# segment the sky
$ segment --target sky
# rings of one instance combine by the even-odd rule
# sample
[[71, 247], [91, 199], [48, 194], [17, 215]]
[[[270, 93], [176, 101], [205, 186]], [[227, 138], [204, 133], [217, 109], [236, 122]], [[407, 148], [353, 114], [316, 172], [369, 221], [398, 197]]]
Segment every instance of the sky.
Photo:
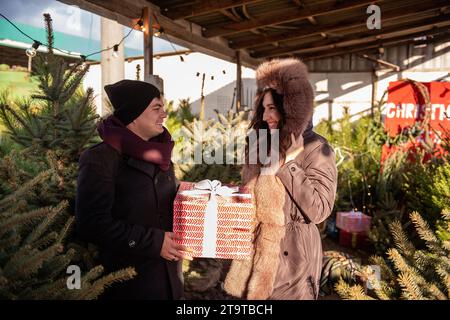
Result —
[[[79, 9], [77, 6], [71, 6], [55, 0], [0, 0], [0, 12], [6, 16], [11, 20], [36, 27], [44, 27], [43, 13], [50, 13], [53, 21], [53, 26], [54, 30], [95, 40], [100, 40], [100, 16], [84, 10]], [[142, 32], [134, 31], [125, 39], [125, 45], [131, 48], [143, 50], [143, 36]], [[154, 38], [155, 51], [173, 51], [171, 44], [163, 39]], [[124, 36], [128, 33], [130, 28], [124, 26]], [[183, 48], [174, 44], [175, 48], [179, 50]]]

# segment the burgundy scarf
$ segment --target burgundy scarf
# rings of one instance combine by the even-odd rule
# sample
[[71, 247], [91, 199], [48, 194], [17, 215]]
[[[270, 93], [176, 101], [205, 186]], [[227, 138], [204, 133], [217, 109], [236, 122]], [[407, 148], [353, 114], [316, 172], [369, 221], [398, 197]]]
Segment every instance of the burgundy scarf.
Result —
[[130, 156], [134, 158], [159, 165], [162, 171], [166, 171], [170, 168], [171, 160], [171, 155], [174, 144], [170, 134], [166, 128], [164, 128], [164, 132], [157, 136], [147, 141], [144, 140], [124, 126], [120, 120], [113, 115], [111, 115], [100, 123], [97, 129], [101, 138], [106, 143], [122, 154]]

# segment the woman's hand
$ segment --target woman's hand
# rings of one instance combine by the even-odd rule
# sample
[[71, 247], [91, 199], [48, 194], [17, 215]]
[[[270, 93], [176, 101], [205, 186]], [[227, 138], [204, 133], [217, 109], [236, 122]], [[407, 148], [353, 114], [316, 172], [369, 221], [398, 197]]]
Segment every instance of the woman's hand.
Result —
[[175, 242], [175, 236], [173, 232], [165, 232], [163, 244], [161, 249], [160, 256], [167, 260], [172, 261], [177, 261], [181, 259], [193, 260], [193, 258], [185, 254], [185, 252], [190, 252], [190, 249], [182, 245]]
[[292, 144], [286, 152], [286, 158], [285, 163], [286, 163], [294, 159], [303, 151], [304, 147], [304, 140], [302, 134], [301, 134], [296, 138], [293, 132], [291, 135], [291, 140]]

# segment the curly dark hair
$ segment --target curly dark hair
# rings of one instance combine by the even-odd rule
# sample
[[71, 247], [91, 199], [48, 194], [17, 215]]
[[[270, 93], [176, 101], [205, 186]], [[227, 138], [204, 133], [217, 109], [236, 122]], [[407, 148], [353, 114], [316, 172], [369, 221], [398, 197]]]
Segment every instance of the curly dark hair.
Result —
[[[284, 108], [284, 97], [271, 88], [267, 88], [257, 93], [257, 97], [255, 101], [255, 109], [253, 117], [248, 128], [249, 130], [253, 129], [256, 131], [258, 146], [259, 146], [259, 138], [266, 140], [268, 157], [271, 149], [271, 134], [267, 122], [263, 120], [264, 109], [263, 100], [266, 93], [271, 93], [274, 103], [274, 104], [281, 116], [278, 126], [280, 130], [280, 137], [279, 149], [280, 159], [285, 159], [287, 149], [289, 148], [291, 143], [289, 137], [289, 133], [285, 130], [283, 130], [286, 118], [286, 114]], [[246, 141], [245, 156], [246, 154], [246, 163], [249, 163], [248, 155], [249, 151], [249, 139], [247, 136]], [[260, 137], [260, 133], [259, 129], [266, 129], [267, 134]], [[261, 165], [260, 160], [258, 156], [258, 165]]]

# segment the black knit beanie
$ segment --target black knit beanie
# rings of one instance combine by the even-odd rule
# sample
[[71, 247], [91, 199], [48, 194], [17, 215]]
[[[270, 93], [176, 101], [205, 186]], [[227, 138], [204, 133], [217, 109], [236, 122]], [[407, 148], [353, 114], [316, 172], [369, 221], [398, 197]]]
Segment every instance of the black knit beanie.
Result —
[[135, 80], [122, 80], [110, 85], [106, 85], [104, 88], [114, 109], [113, 114], [126, 126], [139, 116], [148, 106], [153, 99], [160, 97], [160, 92], [156, 87], [149, 83]]

